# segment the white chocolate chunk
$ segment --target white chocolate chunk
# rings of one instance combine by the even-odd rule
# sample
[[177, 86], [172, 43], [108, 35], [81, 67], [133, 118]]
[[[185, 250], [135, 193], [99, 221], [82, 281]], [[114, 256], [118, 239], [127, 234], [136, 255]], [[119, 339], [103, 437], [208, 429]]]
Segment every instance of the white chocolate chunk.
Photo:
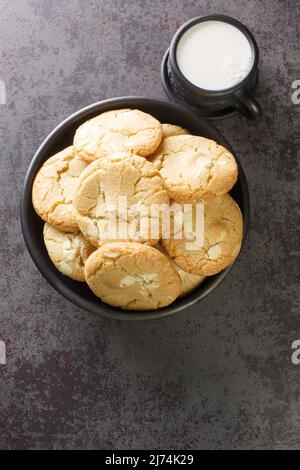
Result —
[[221, 254], [222, 253], [222, 249], [219, 244], [214, 246], [210, 247], [207, 253], [209, 258], [213, 260], [218, 258]]

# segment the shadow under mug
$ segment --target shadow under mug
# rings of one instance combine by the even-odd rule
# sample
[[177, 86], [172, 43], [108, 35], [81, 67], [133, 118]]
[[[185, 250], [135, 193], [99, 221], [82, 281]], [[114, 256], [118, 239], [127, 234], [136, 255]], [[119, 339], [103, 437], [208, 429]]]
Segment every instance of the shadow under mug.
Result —
[[[256, 90], [258, 79], [258, 64], [259, 54], [257, 44], [253, 36], [250, 32], [242, 23], [228, 16], [215, 14], [202, 17], [198, 17], [191, 20], [184, 24], [176, 33], [172, 40], [170, 47], [163, 60], [162, 67], [162, 79], [165, 91], [170, 98], [192, 106], [205, 118], [215, 119], [227, 117], [237, 111], [249, 119], [256, 119], [260, 118], [262, 111], [260, 106], [252, 95]], [[204, 21], [220, 21], [228, 23], [236, 27], [245, 35], [249, 42], [251, 48], [253, 59], [251, 68], [243, 80], [228, 88], [219, 90], [209, 90], [200, 88], [192, 83], [184, 76], [179, 68], [176, 57], [176, 52], [178, 44], [183, 34], [193, 26]]]

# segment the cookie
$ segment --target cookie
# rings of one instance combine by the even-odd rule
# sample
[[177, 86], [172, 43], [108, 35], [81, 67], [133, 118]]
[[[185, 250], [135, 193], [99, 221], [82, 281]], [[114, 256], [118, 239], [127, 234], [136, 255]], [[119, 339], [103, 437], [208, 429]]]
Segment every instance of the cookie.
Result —
[[182, 283], [182, 291], [180, 297], [182, 297], [190, 293], [194, 290], [201, 284], [202, 284], [205, 278], [205, 276], [200, 276], [195, 274], [189, 273], [183, 270], [177, 266], [173, 263], [176, 268], [177, 271], [180, 276]]
[[162, 137], [162, 128], [160, 122], [151, 115], [136, 109], [120, 109], [105, 112], [87, 121], [78, 128], [75, 134], [73, 143], [76, 151], [85, 161], [89, 162], [107, 155], [117, 152], [131, 152], [144, 157], [154, 152], [160, 144]]
[[238, 172], [236, 161], [232, 154], [222, 146], [213, 141], [203, 137], [188, 135], [179, 135], [165, 138], [159, 148], [149, 160], [159, 169], [171, 198], [179, 202], [197, 202], [212, 197], [227, 193], [233, 186], [237, 180]]
[[[236, 203], [229, 194], [209, 199], [204, 203], [204, 242], [197, 245], [197, 241], [184, 236], [179, 239], [175, 239], [173, 226], [171, 224], [171, 231], [170, 238], [161, 240], [162, 246], [174, 262], [185, 271], [202, 276], [209, 276], [217, 273], [225, 268], [232, 263], [239, 253], [241, 246], [243, 230], [243, 223], [241, 211]], [[193, 231], [195, 228], [195, 217], [193, 217]], [[195, 216], [195, 204], [193, 208]], [[176, 232], [177, 237], [180, 232]]]
[[[168, 209], [169, 197], [167, 192], [164, 188], [163, 182], [159, 172], [153, 165], [144, 158], [123, 152], [115, 154], [105, 158], [97, 160], [89, 165], [82, 173], [79, 179], [79, 183], [73, 203], [74, 207], [77, 211], [77, 221], [80, 229], [85, 237], [95, 246], [101, 246], [102, 242], [117, 241], [133, 241], [144, 243], [154, 244], [160, 239], [161, 233], [160, 221], [163, 215], [161, 213], [156, 216], [151, 213], [150, 208], [152, 204], [165, 204]], [[151, 227], [158, 227], [157, 232], [152, 240]]]
[[131, 310], [148, 310], [157, 309], [169, 305], [181, 294], [181, 281], [180, 277], [167, 258], [160, 252], [151, 246], [134, 243], [116, 243], [107, 243], [95, 251], [88, 259], [85, 266], [85, 276], [90, 289], [104, 302], [113, 306]]
[[75, 280], [85, 282], [84, 269], [84, 265], [87, 259], [95, 249], [83, 236], [80, 232], [72, 233], [61, 232], [54, 227], [47, 223], [45, 223], [43, 232], [45, 245], [51, 260], [57, 269], [63, 274]]
[[34, 208], [38, 215], [45, 221], [56, 227], [61, 231], [72, 232], [78, 231], [78, 227], [72, 202], [79, 176], [83, 170], [87, 167], [87, 163], [83, 161], [74, 154], [73, 147], [68, 147], [50, 158], [43, 164], [35, 178], [32, 191], [32, 200]]
[[191, 292], [203, 282], [205, 278], [205, 276], [195, 275], [197, 274], [192, 274], [183, 270], [177, 265], [176, 265], [159, 243], [155, 247], [168, 257], [172, 265], [176, 270], [180, 276], [182, 283], [182, 289], [181, 293], [179, 297], [183, 297]]
[[171, 124], [166, 123], [162, 124], [162, 130], [163, 138], [164, 138], [176, 135], [183, 135], [188, 134], [189, 136], [190, 132], [186, 129], [181, 127], [182, 126]]

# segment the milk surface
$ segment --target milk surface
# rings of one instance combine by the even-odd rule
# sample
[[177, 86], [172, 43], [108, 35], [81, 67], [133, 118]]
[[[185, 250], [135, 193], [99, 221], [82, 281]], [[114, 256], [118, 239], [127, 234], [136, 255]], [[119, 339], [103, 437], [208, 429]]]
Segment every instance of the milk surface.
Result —
[[209, 90], [220, 90], [225, 89], [237, 84], [244, 79], [250, 70], [253, 63], [253, 56], [250, 44], [245, 35], [236, 27], [223, 21], [207, 20], [193, 26], [183, 34], [178, 43], [176, 50], [176, 58], [178, 66], [184, 76], [193, 84], [201, 88]]

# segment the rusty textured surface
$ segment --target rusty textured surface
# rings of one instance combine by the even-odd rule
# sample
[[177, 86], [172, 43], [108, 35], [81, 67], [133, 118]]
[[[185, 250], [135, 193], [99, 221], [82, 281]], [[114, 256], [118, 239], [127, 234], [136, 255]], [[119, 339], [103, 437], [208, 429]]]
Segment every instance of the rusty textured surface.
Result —
[[[0, 338], [7, 343], [7, 366], [0, 366], [0, 447], [8, 449], [31, 448], [122, 448], [299, 448], [299, 380], [300, 368], [291, 363], [291, 342], [300, 336], [299, 305], [299, 249], [297, 238], [299, 223], [298, 195], [299, 127], [300, 106], [291, 104], [291, 81], [300, 79], [299, 56], [299, 2], [274, 0], [208, 1], [172, 1], [22, 0], [15, 2], [0, 0], [1, 79], [6, 82], [7, 104], [0, 106], [0, 228], [1, 289]], [[140, 324], [104, 321], [76, 308], [48, 285], [32, 263], [21, 236], [19, 218], [19, 198], [24, 175], [35, 149], [52, 128], [71, 113], [83, 106], [106, 97], [134, 94], [164, 98], [159, 73], [161, 58], [176, 29], [187, 19], [210, 12], [227, 13], [246, 23], [255, 34], [261, 52], [259, 98], [264, 109], [264, 119], [257, 125], [237, 117], [217, 124], [239, 154], [248, 178], [252, 200], [252, 223], [246, 247], [233, 272], [216, 291], [199, 304], [176, 316], [158, 321]]]

